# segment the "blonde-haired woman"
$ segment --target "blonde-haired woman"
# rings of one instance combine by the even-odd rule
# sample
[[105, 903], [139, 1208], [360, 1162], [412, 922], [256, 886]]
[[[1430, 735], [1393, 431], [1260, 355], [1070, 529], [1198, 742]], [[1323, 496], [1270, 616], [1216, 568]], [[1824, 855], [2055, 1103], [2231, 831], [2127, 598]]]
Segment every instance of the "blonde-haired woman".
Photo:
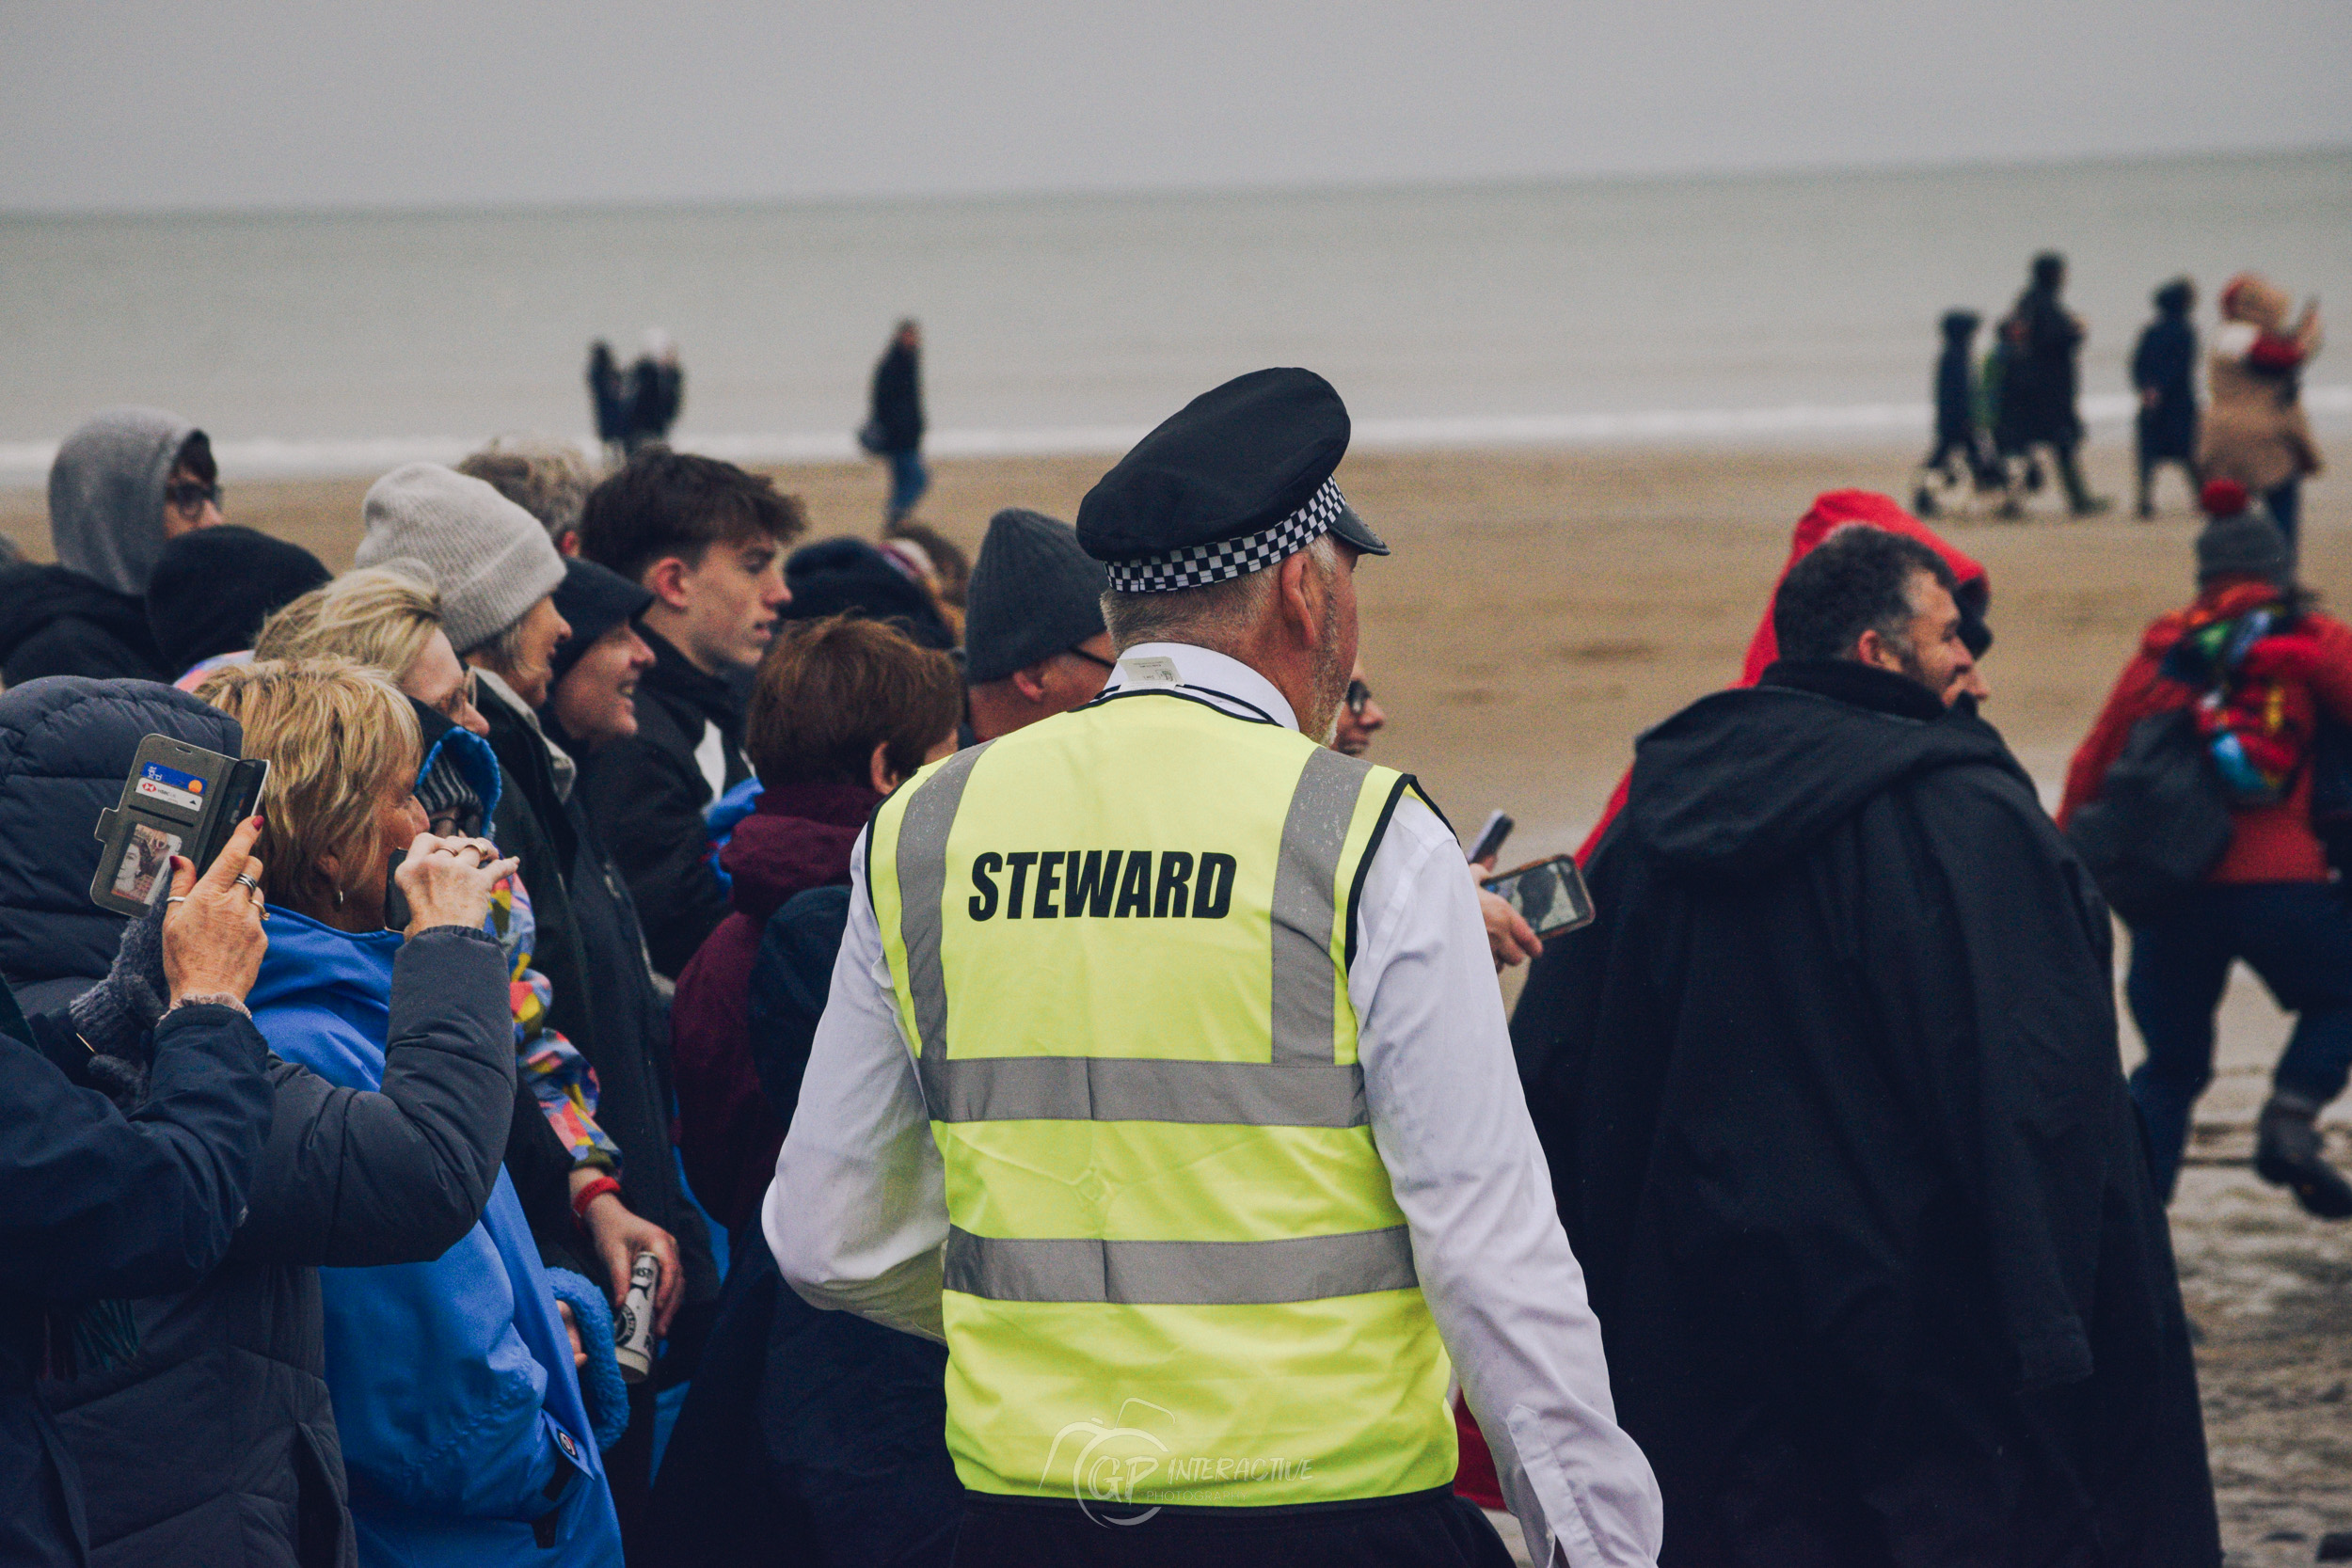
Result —
[[[573, 1353], [510, 1180], [501, 1172], [480, 1223], [433, 1262], [322, 1272], [326, 1376], [355, 1496], [352, 1506], [362, 1562], [602, 1564], [620, 1560], [618, 1525], [574, 1370]], [[421, 863], [448, 863], [486, 882], [513, 870], [485, 841], [434, 839], [415, 796], [420, 730], [406, 695], [381, 673], [341, 660], [262, 661], [215, 672], [198, 693], [241, 721], [246, 754], [270, 760], [262, 846], [272, 943], [248, 1002], [264, 1037], [280, 1055], [344, 1086], [379, 1087], [403, 947], [427, 933], [385, 928], [394, 860], [404, 892]]]
[[[491, 832], [530, 869], [513, 879], [499, 928], [507, 941], [520, 1069], [569, 1165], [556, 1170], [551, 1149], [516, 1141], [508, 1159], [544, 1261], [604, 1281], [609, 1306], [624, 1300], [635, 1256], [651, 1251], [660, 1264], [655, 1313], [657, 1334], [666, 1333], [686, 1282], [675, 1237], [638, 1210], [638, 1193], [660, 1190], [660, 1169], [638, 1174], [623, 1196], [620, 1147], [600, 1123], [603, 1090], [588, 1060], [555, 1018], [580, 1020], [591, 989], [558, 847], [506, 780], [474, 701], [474, 671], [457, 661], [442, 625], [442, 605], [428, 568], [416, 562], [397, 561], [351, 572], [287, 605], [263, 626], [257, 640], [256, 659], [343, 658], [388, 673], [420, 710], [425, 765], [418, 788], [428, 799], [436, 832], [450, 832], [453, 815], [470, 832]], [[444, 734], [451, 724], [469, 733]]]
[[440, 596], [430, 571], [420, 562], [399, 561], [349, 572], [289, 603], [268, 619], [256, 636], [255, 661], [340, 657], [389, 673], [402, 691], [477, 736], [487, 734], [487, 724], [474, 704], [476, 675], [458, 658], [443, 628]]

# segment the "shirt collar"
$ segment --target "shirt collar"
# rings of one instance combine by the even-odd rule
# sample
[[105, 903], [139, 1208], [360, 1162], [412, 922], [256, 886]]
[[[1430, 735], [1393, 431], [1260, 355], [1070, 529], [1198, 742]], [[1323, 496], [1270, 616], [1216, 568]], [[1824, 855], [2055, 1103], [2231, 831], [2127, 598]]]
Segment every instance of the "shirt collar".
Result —
[[1142, 689], [1168, 686], [1148, 665], [1138, 669], [1134, 661], [1160, 658], [1174, 666], [1175, 687], [1256, 713], [1295, 732], [1299, 727], [1295, 712], [1285, 698], [1262, 673], [1230, 656], [1200, 646], [1176, 642], [1148, 642], [1132, 646], [1121, 653], [1105, 690]]

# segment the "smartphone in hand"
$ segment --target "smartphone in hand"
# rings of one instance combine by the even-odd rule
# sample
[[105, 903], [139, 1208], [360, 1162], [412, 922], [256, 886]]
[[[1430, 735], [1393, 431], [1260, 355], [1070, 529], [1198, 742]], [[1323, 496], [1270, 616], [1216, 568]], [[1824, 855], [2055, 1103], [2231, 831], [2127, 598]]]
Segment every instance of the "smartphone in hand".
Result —
[[1562, 854], [1482, 881], [1482, 886], [1510, 903], [1542, 940], [1587, 925], [1595, 918], [1594, 904], [1574, 857]]

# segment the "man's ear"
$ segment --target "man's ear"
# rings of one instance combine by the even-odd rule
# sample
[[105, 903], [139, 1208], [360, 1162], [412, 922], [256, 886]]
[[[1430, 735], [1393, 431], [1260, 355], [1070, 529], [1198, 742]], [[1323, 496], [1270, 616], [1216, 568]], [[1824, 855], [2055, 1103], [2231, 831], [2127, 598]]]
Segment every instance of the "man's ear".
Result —
[[876, 745], [869, 759], [869, 782], [876, 792], [886, 795], [898, 787], [902, 781], [897, 773], [889, 768], [887, 757], [887, 741]]
[[1276, 597], [1279, 615], [1289, 624], [1304, 647], [1318, 647], [1323, 628], [1323, 598], [1329, 591], [1308, 550], [1300, 550], [1284, 559], [1277, 567]]
[[1041, 660], [1029, 666], [1016, 670], [1009, 678], [1016, 691], [1025, 700], [1033, 704], [1042, 702], [1047, 694], [1042, 673], [1049, 660]]
[[559, 554], [567, 558], [578, 558], [580, 553], [580, 538], [578, 529], [566, 529], [558, 535], [555, 542]]
[[1903, 664], [1886, 640], [1874, 628], [1867, 628], [1860, 634], [1853, 651], [1856, 661], [1899, 673], [1904, 670]]
[[683, 581], [691, 572], [689, 565], [680, 557], [662, 557], [644, 571], [642, 583], [661, 603], [675, 610], [684, 610], [689, 600]]

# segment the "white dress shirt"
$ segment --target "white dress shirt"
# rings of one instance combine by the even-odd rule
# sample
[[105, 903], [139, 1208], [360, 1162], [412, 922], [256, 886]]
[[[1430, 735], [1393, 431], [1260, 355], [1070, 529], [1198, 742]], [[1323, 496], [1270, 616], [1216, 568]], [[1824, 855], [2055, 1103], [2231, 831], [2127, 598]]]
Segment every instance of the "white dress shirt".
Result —
[[[1547, 1165], [1524, 1103], [1472, 879], [1452, 831], [1409, 792], [1398, 807], [1366, 875], [1349, 993], [1359, 1021], [1359, 1053], [1373, 1136], [1409, 1228], [1420, 1286], [1496, 1461], [1504, 1494], [1538, 1563], [1550, 1561], [1553, 1545], [1575, 1566], [1651, 1563], [1661, 1544], [1663, 1506], [1648, 1462], [1616, 1424], [1599, 1330], [1557, 1213]], [[763, 1229], [785, 1277], [806, 1301], [940, 1339], [943, 1247], [948, 1228], [943, 1169], [909, 1043], [902, 1037], [876, 915], [865, 887], [863, 839], [853, 854], [850, 918], [793, 1120], [763, 1207]], [[1165, 684], [1170, 667], [1187, 694], [1296, 729], [1291, 705], [1263, 675], [1229, 657], [1191, 645], [1154, 642], [1127, 649], [1109, 687]]]

